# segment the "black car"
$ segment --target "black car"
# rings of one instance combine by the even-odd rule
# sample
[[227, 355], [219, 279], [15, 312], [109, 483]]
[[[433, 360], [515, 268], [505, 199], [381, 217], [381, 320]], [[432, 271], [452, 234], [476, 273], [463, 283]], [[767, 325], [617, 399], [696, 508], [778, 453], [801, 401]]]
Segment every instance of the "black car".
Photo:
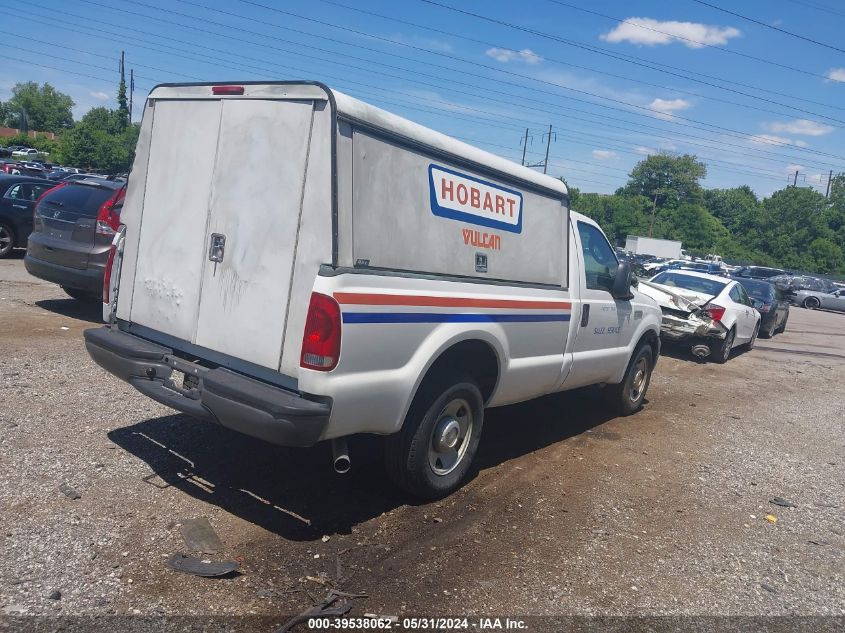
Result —
[[33, 224], [33, 204], [43, 193], [56, 185], [52, 182], [24, 175], [16, 175], [0, 174], [0, 258], [8, 257], [15, 247], [25, 247], [27, 239], [32, 230]]
[[113, 238], [119, 226], [119, 215], [125, 188], [124, 181], [91, 178], [60, 184], [41, 199], [34, 210], [34, 225], [28, 241], [27, 252], [24, 262], [28, 272], [34, 276], [60, 285], [70, 296], [79, 299], [87, 299], [101, 296], [104, 272]]
[[780, 269], [760, 266], [744, 266], [735, 272], [734, 276], [736, 277], [748, 279], [768, 279], [777, 276], [787, 274], [785, 270]]
[[768, 339], [785, 330], [789, 315], [790, 304], [786, 295], [774, 284], [768, 281], [738, 277], [732, 277], [744, 287], [754, 306], [761, 315], [761, 319], [759, 333]]

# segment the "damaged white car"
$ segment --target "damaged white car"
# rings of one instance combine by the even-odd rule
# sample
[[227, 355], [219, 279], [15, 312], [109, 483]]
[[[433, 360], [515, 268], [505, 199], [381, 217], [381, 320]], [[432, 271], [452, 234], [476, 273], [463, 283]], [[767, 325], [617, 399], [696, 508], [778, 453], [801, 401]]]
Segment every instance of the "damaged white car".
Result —
[[709, 357], [721, 364], [727, 361], [734, 347], [745, 345], [749, 350], [753, 347], [759, 331], [761, 318], [741, 284], [718, 276], [688, 271], [669, 270], [658, 274], [648, 281], [640, 280], [639, 290], [657, 301], [663, 313], [661, 329], [661, 337], [668, 342], [688, 343], [692, 354], [701, 359]]

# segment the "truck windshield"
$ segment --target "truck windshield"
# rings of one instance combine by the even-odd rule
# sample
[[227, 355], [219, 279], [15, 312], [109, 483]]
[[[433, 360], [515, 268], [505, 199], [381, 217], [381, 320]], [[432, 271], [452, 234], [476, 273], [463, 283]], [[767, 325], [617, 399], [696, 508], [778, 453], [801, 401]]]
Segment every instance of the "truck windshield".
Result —
[[713, 296], [717, 295], [724, 289], [727, 284], [714, 280], [692, 275], [686, 275], [682, 273], [673, 271], [665, 271], [652, 278], [650, 282], [670, 287], [676, 287], [696, 292]]

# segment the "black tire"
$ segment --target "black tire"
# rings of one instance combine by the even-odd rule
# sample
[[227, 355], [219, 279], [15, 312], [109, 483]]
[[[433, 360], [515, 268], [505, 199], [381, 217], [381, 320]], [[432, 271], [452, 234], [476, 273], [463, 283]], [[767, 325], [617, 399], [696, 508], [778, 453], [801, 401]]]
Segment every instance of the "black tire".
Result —
[[723, 364], [729, 359], [735, 338], [735, 329], [732, 328], [726, 336], [724, 340], [718, 341], [714, 341], [710, 343], [711, 352], [711, 356], [716, 363]]
[[61, 286], [62, 290], [68, 295], [74, 299], [84, 302], [89, 303], [93, 303], [98, 297], [97, 295], [81, 290], [64, 286]]
[[820, 302], [818, 298], [814, 297], [807, 297], [803, 302], [803, 307], [807, 309], [814, 310], [820, 307]]
[[[423, 383], [413, 401], [400, 431], [388, 437], [385, 443], [385, 464], [388, 475], [397, 486], [419, 497], [429, 500], [440, 498], [457, 489], [469, 471], [478, 447], [483, 426], [484, 407], [482, 395], [475, 381], [465, 374], [454, 372], [445, 372], [439, 376], [429, 376]], [[461, 407], [467, 407], [465, 414], [469, 414], [469, 431], [462, 440], [458, 437], [457, 443], [459, 455], [454, 465], [443, 463], [434, 458], [434, 466], [431, 457], [438, 455], [435, 431], [448, 425], [450, 418], [456, 420], [461, 418]], [[453, 416], [446, 411], [453, 406], [459, 407]], [[444, 473], [436, 473], [437, 463]]]
[[[751, 338], [748, 343], [744, 345], [746, 351], [750, 351], [753, 349], [760, 330], [760, 324], [758, 323], [755, 327]], [[770, 337], [774, 335], [770, 334]]]
[[776, 333], [781, 333], [785, 332], [787, 323], [788, 322], [789, 314], [787, 313], [781, 325], [776, 331]]
[[12, 227], [4, 223], [0, 223], [0, 259], [10, 256], [15, 246], [16, 236]]
[[650, 381], [654, 364], [653, 349], [647, 344], [643, 343], [635, 351], [630, 360], [623, 381], [609, 388], [611, 399], [610, 404], [619, 416], [627, 416], [639, 410], [642, 406]]
[[768, 330], [760, 332], [760, 335], [768, 339], [773, 338], [774, 336], [778, 331], [778, 327], [775, 325], [771, 327]]

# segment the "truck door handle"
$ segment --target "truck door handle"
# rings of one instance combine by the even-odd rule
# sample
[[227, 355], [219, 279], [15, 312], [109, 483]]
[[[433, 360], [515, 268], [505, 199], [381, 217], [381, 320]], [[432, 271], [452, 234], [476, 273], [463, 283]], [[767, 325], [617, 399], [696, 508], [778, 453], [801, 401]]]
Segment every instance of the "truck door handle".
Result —
[[210, 237], [209, 260], [216, 263], [220, 263], [223, 261], [225, 249], [225, 236], [221, 234], [212, 233]]
[[586, 327], [588, 323], [589, 319], [590, 311], [590, 304], [582, 304], [582, 308], [580, 324], [581, 327]]

